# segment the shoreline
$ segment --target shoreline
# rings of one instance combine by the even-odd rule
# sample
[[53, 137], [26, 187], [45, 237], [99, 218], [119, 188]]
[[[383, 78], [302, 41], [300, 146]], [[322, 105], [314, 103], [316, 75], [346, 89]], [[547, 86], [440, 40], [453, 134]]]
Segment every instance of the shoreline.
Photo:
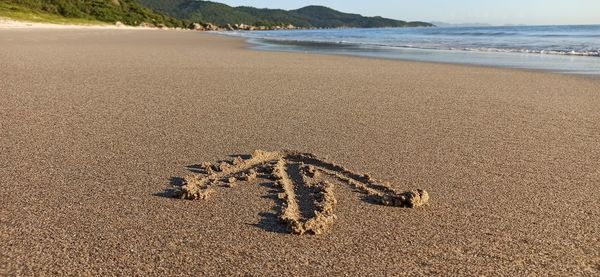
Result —
[[218, 32], [208, 32], [208, 33], [227, 38], [238, 39], [245, 43], [245, 48], [252, 51], [282, 53], [291, 53], [305, 55], [328, 56], [337, 56], [351, 58], [372, 60], [395, 61], [400, 62], [440, 65], [466, 67], [488, 69], [507, 70], [528, 73], [542, 73], [563, 76], [570, 76], [576, 78], [581, 78], [585, 80], [600, 80], [600, 74], [576, 73], [562, 72], [558, 72], [546, 69], [533, 69], [494, 65], [474, 64], [433, 61], [428, 61], [404, 58], [393, 58], [377, 56], [373, 56], [357, 55], [341, 53], [331, 53], [315, 51], [314, 52], [290, 50], [262, 49], [260, 43], [252, 42], [253, 38], [248, 38], [229, 35]]
[[[574, 54], [567, 54], [569, 44], [563, 48], [548, 52], [542, 48], [534, 46], [529, 47], [507, 42], [506, 47], [494, 48], [473, 38], [473, 42], [449, 44], [445, 44], [449, 49], [440, 45], [427, 47], [423, 45], [419, 46], [420, 36], [430, 36], [430, 31], [412, 31], [380, 29], [370, 36], [370, 31], [364, 29], [355, 31], [308, 31], [268, 32], [264, 34], [246, 32], [222, 33], [225, 35], [242, 37], [247, 39], [259, 49], [277, 51], [323, 53], [341, 55], [363, 56], [402, 60], [422, 61], [455, 64], [480, 65], [507, 68], [520, 68], [549, 71], [569, 74], [600, 75], [600, 69], [597, 62], [598, 52], [588, 49], [584, 50], [580, 49]], [[470, 39], [468, 34], [473, 31], [450, 28], [441, 28], [447, 31], [437, 31], [436, 34], [441, 34], [439, 38], [433, 40], [443, 44], [454, 39], [455, 33], [464, 34]], [[408, 38], [389, 41], [382, 40], [384, 34], [391, 36], [407, 33]], [[493, 31], [482, 28], [481, 34]], [[536, 35], [531, 34], [527, 39], [531, 41]], [[499, 29], [498, 31], [508, 32], [512, 30]], [[415, 45], [411, 45], [411, 36], [414, 40]], [[546, 44], [552, 43], [546, 40]]]
[[[330, 52], [315, 50], [307, 51], [279, 49], [270, 47], [269, 39], [261, 38], [244, 37], [236, 35], [227, 34], [228, 31], [201, 31], [189, 29], [165, 28], [108, 24], [104, 25], [79, 25], [65, 24], [43, 23], [24, 21], [20, 21], [4, 18], [0, 18], [0, 30], [21, 29], [88, 29], [92, 30], [96, 29], [105, 30], [159, 30], [180, 31], [199, 32], [219, 35], [220, 36], [232, 38], [240, 38], [247, 44], [247, 48], [251, 50], [296, 53], [307, 53], [317, 55], [329, 55], [373, 59], [392, 60], [410, 62], [478, 67], [516, 70], [526, 72], [542, 72], [580, 77], [587, 79], [600, 79], [600, 73], [596, 74], [579, 72], [560, 72], [550, 69], [515, 67], [507, 65], [497, 65], [459, 62], [446, 61], [426, 60], [411, 58], [403, 58], [361, 54], [359, 53], [352, 54], [336, 52]], [[516, 53], [464, 51], [465, 53], [480, 54], [505, 54], [512, 55], [516, 54], [529, 55], [544, 55], [542, 54], [534, 54]], [[448, 51], [456, 51], [460, 52], [463, 50], [415, 49], [417, 51], [437, 51], [441, 52]], [[560, 57], [591, 58], [588, 56], [550, 55]], [[303, 41], [293, 41], [283, 40], [279, 42], [305, 43]], [[326, 42], [322, 44], [334, 45], [336, 43]], [[274, 40], [270, 45], [276, 45], [278, 41]], [[260, 29], [252, 32], [262, 32]], [[346, 45], [355, 45], [351, 43]]]
[[[0, 215], [1, 275], [21, 274], [138, 275], [168, 276], [175, 275], [364, 275], [386, 272], [402, 275], [595, 275], [600, 271], [598, 231], [599, 224], [600, 138], [597, 124], [600, 120], [598, 80], [544, 72], [368, 58], [250, 50], [243, 39], [198, 32], [136, 32], [132, 30], [53, 29], [1, 30], [0, 105]], [[285, 203], [279, 198], [282, 191], [270, 181], [214, 185], [214, 194], [204, 201], [172, 199], [165, 191], [207, 161], [214, 162], [236, 155], [251, 155], [255, 149], [278, 151], [287, 149], [316, 155], [319, 159], [303, 156], [305, 161], [319, 164], [324, 172], [361, 172], [400, 192], [420, 188], [428, 191], [429, 205], [410, 209], [373, 204], [347, 185], [324, 186], [320, 194], [333, 199], [335, 220], [321, 235], [293, 235], [277, 218]], [[303, 205], [312, 201], [306, 191], [299, 190], [285, 200], [299, 199], [294, 218], [312, 212]], [[285, 152], [261, 152], [267, 156]]]

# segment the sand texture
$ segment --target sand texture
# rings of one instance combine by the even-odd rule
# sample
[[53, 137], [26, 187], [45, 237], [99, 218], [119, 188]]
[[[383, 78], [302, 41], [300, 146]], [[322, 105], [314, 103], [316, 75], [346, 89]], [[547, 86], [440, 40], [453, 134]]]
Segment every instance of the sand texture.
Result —
[[[205, 200], [215, 193], [214, 187], [221, 186], [232, 188], [237, 186], [239, 180], [257, 184], [258, 172], [262, 173], [262, 180], [273, 184], [282, 191], [277, 195], [283, 202], [280, 209], [280, 221], [288, 226], [291, 233], [300, 235], [307, 234], [323, 235], [331, 226], [335, 218], [333, 212], [336, 201], [333, 191], [333, 185], [319, 176], [328, 176], [335, 180], [346, 184], [364, 194], [366, 200], [383, 205], [410, 208], [426, 205], [429, 200], [429, 195], [425, 190], [419, 189], [413, 191], [397, 192], [390, 186], [375, 180], [367, 174], [355, 173], [344, 167], [321, 159], [312, 154], [286, 150], [280, 151], [270, 151], [256, 150], [246, 159], [239, 155], [230, 160], [224, 160], [214, 163], [204, 162], [199, 165], [190, 167], [196, 174], [187, 176], [182, 179], [174, 178], [170, 187], [164, 192], [163, 196], [171, 196], [176, 198], [192, 200]], [[299, 201], [306, 203], [301, 211]], [[303, 196], [297, 198], [297, 192]]]
[[194, 32], [121, 30], [46, 30], [26, 29], [0, 29], [0, 276], [25, 275], [124, 276], [231, 275], [483, 275], [596, 276], [600, 274], [600, 80], [547, 73], [334, 56], [252, 51], [239, 39]]
[[117, 25], [109, 24], [102, 25], [82, 24], [65, 24], [43, 23], [39, 22], [19, 21], [6, 18], [0, 17], [0, 30], [5, 29], [71, 29], [85, 29], [89, 30], [94, 29], [102, 29], [106, 30], [113, 29], [124, 29], [147, 30], [159, 30], [158, 28], [154, 28], [138, 26], [130, 26], [121, 24]]

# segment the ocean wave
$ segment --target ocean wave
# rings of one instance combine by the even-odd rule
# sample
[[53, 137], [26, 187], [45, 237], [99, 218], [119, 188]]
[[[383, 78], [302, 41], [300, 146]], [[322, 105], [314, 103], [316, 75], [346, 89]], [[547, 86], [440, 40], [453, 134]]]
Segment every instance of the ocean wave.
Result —
[[579, 56], [600, 57], [600, 26], [526, 26], [524, 27], [512, 27], [430, 28], [416, 29], [406, 28], [366, 29], [343, 29], [288, 31], [242, 32], [228, 33], [234, 35], [254, 39], [261, 39], [271, 43], [284, 44], [288, 47], [324, 47], [331, 49], [336, 47], [345, 49], [355, 47], [366, 51], [384, 49], [414, 49], [483, 52], [492, 52], [551, 55]]
[[519, 33], [513, 32], [429, 32], [431, 33], [426, 33], [432, 35], [455, 36], [513, 36], [520, 35]]
[[600, 50], [587, 51], [565, 50], [549, 50], [527, 49], [510, 49], [488, 48], [463, 48], [462, 50], [466, 51], [489, 52], [517, 53], [531, 54], [554, 55], [582, 56], [600, 57]]
[[600, 57], [600, 49], [594, 50], [553, 49], [538, 49], [516, 48], [473, 47], [455, 47], [444, 45], [433, 46], [431, 45], [427, 46], [411, 44], [394, 44], [363, 42], [357, 42], [342, 40], [338, 41], [318, 40], [312, 40], [292, 39], [267, 37], [269, 38], [255, 38], [252, 39], [259, 39], [267, 43], [284, 44], [293, 46], [310, 47], [316, 47], [333, 48], [342, 46], [347, 47], [362, 48], [366, 50], [369, 48], [385, 48], [392, 49], [396, 48], [403, 49], [438, 50], [460, 51], [479, 52], [512, 53], [530, 54], [553, 55], [579, 56]]

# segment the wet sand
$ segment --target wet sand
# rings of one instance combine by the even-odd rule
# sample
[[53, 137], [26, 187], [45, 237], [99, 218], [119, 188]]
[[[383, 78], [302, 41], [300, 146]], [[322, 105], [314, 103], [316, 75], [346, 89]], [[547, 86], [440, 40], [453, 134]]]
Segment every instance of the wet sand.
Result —
[[[0, 30], [0, 264], [0, 275], [217, 275], [221, 274], [394, 275], [596, 275], [600, 273], [600, 80], [538, 72], [295, 53], [278, 53], [250, 51], [242, 40], [195, 32], [120, 30], [17, 30]], [[429, 205], [410, 209], [373, 204], [348, 186], [335, 186], [335, 221], [326, 234], [296, 236], [276, 219], [282, 207], [277, 188], [267, 182], [228, 187], [216, 185], [214, 197], [195, 201], [169, 198], [165, 191], [169, 184], [191, 173], [187, 166], [224, 159], [230, 155], [251, 153], [256, 149], [274, 150], [287, 149], [313, 153], [356, 172], [367, 173], [401, 191], [419, 188], [429, 191]]]

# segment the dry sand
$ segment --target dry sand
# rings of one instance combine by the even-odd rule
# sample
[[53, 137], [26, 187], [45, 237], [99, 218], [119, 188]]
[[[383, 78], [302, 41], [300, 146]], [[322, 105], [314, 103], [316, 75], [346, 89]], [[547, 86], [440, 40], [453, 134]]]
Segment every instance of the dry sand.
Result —
[[5, 29], [89, 29], [102, 29], [106, 30], [111, 29], [124, 29], [147, 30], [157, 30], [158, 28], [143, 27], [135, 26], [130, 26], [122, 24], [116, 25], [107, 24], [103, 25], [81, 24], [63, 24], [45, 23], [39, 22], [19, 21], [0, 17], [0, 30]]
[[[598, 275], [600, 266], [600, 80], [536, 72], [293, 53], [273, 53], [248, 50], [242, 40], [192, 32], [152, 32], [132, 30], [46, 30], [22, 29], [0, 31], [0, 275], [58, 274], [63, 275], [169, 275], [266, 274], [431, 275]], [[427, 206], [411, 209], [371, 204], [348, 186], [335, 185], [335, 223], [324, 235], [294, 235], [277, 220], [284, 200], [277, 197], [281, 190], [271, 183], [260, 182], [215, 188], [216, 195], [205, 200], [191, 201], [166, 197], [165, 189], [203, 161], [217, 161], [230, 155], [251, 153], [253, 149], [291, 149], [318, 155], [352, 170], [387, 181], [398, 191], [426, 188], [431, 198]]]

